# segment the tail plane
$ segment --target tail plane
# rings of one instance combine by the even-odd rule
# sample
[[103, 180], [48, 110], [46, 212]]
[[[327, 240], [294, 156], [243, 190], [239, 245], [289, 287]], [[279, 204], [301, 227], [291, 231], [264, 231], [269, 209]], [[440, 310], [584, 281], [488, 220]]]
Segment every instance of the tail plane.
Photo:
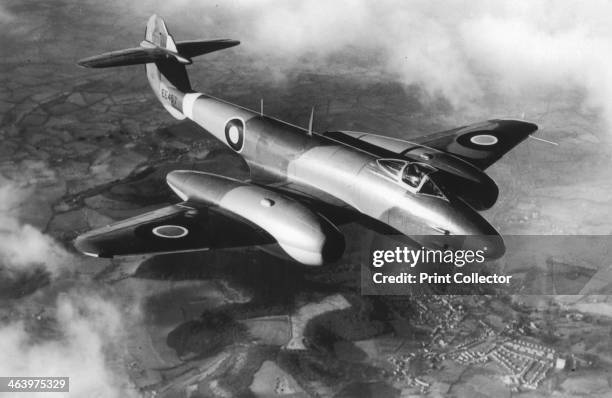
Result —
[[173, 91], [184, 93], [193, 91], [184, 65], [191, 64], [194, 57], [238, 45], [239, 41], [227, 39], [205, 40], [196, 40], [175, 42], [168, 30], [163, 19], [153, 14], [149, 19], [146, 27], [145, 38], [138, 47], [109, 52], [79, 60], [78, 65], [90, 68], [101, 68], [145, 64], [148, 80], [157, 97], [167, 110], [177, 119], [184, 119], [184, 115], [176, 110], [172, 103]]

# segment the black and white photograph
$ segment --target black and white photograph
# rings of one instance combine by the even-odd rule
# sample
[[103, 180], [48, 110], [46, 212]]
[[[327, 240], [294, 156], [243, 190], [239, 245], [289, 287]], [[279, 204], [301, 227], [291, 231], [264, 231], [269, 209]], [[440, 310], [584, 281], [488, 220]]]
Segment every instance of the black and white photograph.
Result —
[[0, 267], [0, 397], [200, 398], [209, 397], [403, 397], [612, 397], [612, 1], [400, 0], [135, 0], [1, 0], [0, 5]]

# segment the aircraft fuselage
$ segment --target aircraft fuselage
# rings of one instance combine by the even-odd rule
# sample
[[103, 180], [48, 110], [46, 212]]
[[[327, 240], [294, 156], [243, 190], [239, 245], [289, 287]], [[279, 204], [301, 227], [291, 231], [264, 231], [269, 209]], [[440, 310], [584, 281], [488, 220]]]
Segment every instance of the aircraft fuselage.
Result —
[[[183, 93], [175, 89], [162, 87], [160, 97], [166, 104], [195, 122], [245, 159], [255, 177], [281, 182], [288, 181], [298, 185], [310, 187], [328, 194], [368, 216], [381, 221], [406, 235], [427, 234], [474, 235], [481, 236], [474, 246], [481, 248], [486, 246], [492, 256], [498, 256], [497, 240], [483, 241], [498, 235], [494, 228], [476, 211], [450, 191], [445, 191], [443, 197], [416, 193], [399, 180], [385, 172], [379, 164], [381, 157], [324, 136], [201, 93]], [[490, 179], [477, 175], [481, 182], [488, 183]], [[464, 165], [468, 173], [475, 173], [473, 169]], [[456, 158], [459, 165], [465, 163]], [[426, 227], [419, 230], [415, 226]]]

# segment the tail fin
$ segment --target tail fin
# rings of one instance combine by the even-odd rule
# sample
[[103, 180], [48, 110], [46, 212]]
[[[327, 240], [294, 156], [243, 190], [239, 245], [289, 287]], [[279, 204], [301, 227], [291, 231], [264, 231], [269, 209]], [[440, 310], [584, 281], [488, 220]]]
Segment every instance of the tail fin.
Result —
[[156, 15], [152, 15], [149, 19], [146, 27], [145, 36], [145, 40], [150, 43], [158, 47], [166, 49], [175, 53], [178, 53], [178, 51], [174, 41], [172, 37], [169, 33], [163, 19]]
[[100, 68], [141, 64], [146, 64], [147, 77], [154, 92], [166, 109], [176, 118], [183, 119], [184, 115], [173, 107], [177, 97], [175, 92], [182, 93], [193, 91], [184, 65], [193, 63], [190, 58], [238, 45], [239, 41], [226, 39], [210, 40], [203, 40], [176, 42], [169, 33], [163, 20], [156, 15], [152, 15], [147, 24], [145, 34], [145, 40], [141, 42], [139, 47], [110, 52], [80, 60], [78, 64], [85, 67]]
[[[179, 59], [175, 57], [162, 57], [154, 63], [146, 63], [146, 69], [147, 77], [151, 87], [158, 99], [172, 116], [178, 119], [184, 119], [185, 117], [181, 112], [174, 108], [172, 102], [176, 96], [173, 89], [177, 89], [181, 92], [187, 92], [192, 91], [190, 82], [183, 62]], [[145, 33], [145, 41], [141, 42], [141, 47], [146, 46], [155, 46], [152, 48], [164, 49], [175, 54], [178, 54], [177, 48], [173, 39], [169, 33], [163, 20], [156, 15], [152, 15], [148, 21]], [[188, 59], [184, 59], [190, 63], [192, 62]]]

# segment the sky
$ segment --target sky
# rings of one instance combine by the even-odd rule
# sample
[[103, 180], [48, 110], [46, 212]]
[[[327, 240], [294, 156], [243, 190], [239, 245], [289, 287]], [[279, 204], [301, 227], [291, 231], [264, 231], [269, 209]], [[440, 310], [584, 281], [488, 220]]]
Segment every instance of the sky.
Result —
[[228, 36], [242, 41], [241, 51], [264, 55], [278, 68], [289, 71], [297, 67], [324, 70], [331, 57], [336, 53], [349, 50], [363, 56], [371, 66], [396, 76], [404, 84], [419, 84], [430, 97], [442, 96], [457, 108], [483, 102], [487, 93], [510, 95], [527, 95], [544, 90], [578, 90], [584, 93], [584, 105], [602, 112], [608, 122], [612, 123], [612, 28], [608, 18], [612, 13], [612, 3], [604, 1], [483, 1], [395, 1], [340, 0], [331, 2], [308, 0], [292, 2], [274, 0], [214, 2], [182, 0], [174, 2], [146, 1], [134, 6], [134, 13], [141, 16], [154, 12], [166, 18], [170, 29], [182, 31], [181, 23], [203, 35]]

